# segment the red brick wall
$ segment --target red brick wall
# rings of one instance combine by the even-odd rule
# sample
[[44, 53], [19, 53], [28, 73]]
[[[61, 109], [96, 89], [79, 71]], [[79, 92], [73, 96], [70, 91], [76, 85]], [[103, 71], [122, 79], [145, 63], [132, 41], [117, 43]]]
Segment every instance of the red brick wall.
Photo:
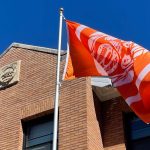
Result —
[[[55, 85], [56, 63], [56, 55], [39, 52], [35, 51], [27, 50], [23, 48], [14, 48], [16, 47], [10, 49], [4, 56], [0, 58], [0, 67], [1, 67], [14, 61], [21, 60], [21, 66], [20, 81], [15, 85], [4, 90], [0, 90], [0, 115], [1, 113], [0, 122], [0, 150], [21, 150], [23, 142], [23, 134], [22, 129], [21, 120], [26, 120], [43, 115], [46, 113], [52, 113], [54, 105], [53, 101], [55, 96]], [[60, 100], [59, 121], [59, 150], [95, 150], [102, 149], [102, 145], [99, 127], [96, 117], [95, 113], [94, 104], [93, 100], [91, 87], [89, 79], [83, 78], [76, 80], [63, 82], [61, 88]]]
[[71, 81], [66, 81], [62, 84], [63, 88], [61, 90], [61, 94], [60, 109], [59, 113], [60, 117], [60, 121], [59, 123], [60, 127], [60, 131], [59, 138], [60, 136], [59, 143], [59, 149], [62, 150], [72, 150], [76, 149], [81, 150], [86, 150], [87, 148], [87, 115], [86, 96], [86, 79], [84, 78], [80, 79]]
[[123, 116], [123, 112], [126, 112], [131, 111], [125, 102], [121, 97], [119, 97], [102, 103], [102, 123], [102, 136], [103, 140], [104, 150], [125, 150], [126, 148], [125, 146], [124, 131]]
[[[101, 150], [103, 149], [99, 125], [96, 117], [94, 103], [91, 85], [90, 83], [90, 79], [81, 78], [81, 79], [70, 81], [65, 81], [62, 85], [63, 87], [61, 91], [61, 98], [64, 100], [61, 100], [60, 107], [60, 133], [59, 146], [61, 150], [75, 150], [73, 149], [82, 150]], [[69, 90], [72, 89], [74, 90]]]
[[[89, 80], [87, 87], [87, 119], [88, 117], [87, 121], [88, 135], [87, 134], [88, 138], [88, 146], [89, 150], [103, 150], [103, 145], [102, 141], [101, 132], [99, 124], [100, 123], [99, 116], [96, 115], [96, 110], [97, 112], [96, 106], [98, 106], [99, 110], [98, 112], [100, 112], [100, 106], [96, 105], [100, 103], [101, 102], [97, 99], [96, 98], [93, 94], [92, 89], [90, 83], [90, 82]], [[94, 101], [98, 102], [97, 104], [93, 102], [96, 102]]]
[[22, 60], [21, 64], [21, 68], [20, 81], [15, 85], [4, 90], [0, 90], [0, 112], [1, 116], [0, 123], [0, 150], [22, 150], [23, 133], [22, 132], [21, 119], [25, 119], [31, 116], [31, 118], [37, 114], [53, 109], [53, 99], [55, 90], [54, 89], [55, 69], [54, 64], [55, 66], [56, 60], [53, 55], [49, 55], [45, 53], [41, 53], [27, 50], [19, 48], [13, 48], [0, 59], [0, 67], [10, 63], [17, 60]]

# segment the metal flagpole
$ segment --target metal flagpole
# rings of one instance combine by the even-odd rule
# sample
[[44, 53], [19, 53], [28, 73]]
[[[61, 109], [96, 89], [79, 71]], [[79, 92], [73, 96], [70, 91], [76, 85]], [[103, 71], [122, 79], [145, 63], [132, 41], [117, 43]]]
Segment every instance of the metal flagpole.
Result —
[[63, 8], [60, 8], [60, 16], [59, 29], [59, 33], [58, 46], [58, 50], [57, 65], [57, 72], [56, 85], [55, 98], [54, 113], [54, 122], [53, 137], [53, 150], [57, 150], [57, 144], [58, 128], [58, 114], [59, 100], [59, 96], [60, 80], [60, 56], [61, 46], [62, 30], [62, 26], [63, 12]]

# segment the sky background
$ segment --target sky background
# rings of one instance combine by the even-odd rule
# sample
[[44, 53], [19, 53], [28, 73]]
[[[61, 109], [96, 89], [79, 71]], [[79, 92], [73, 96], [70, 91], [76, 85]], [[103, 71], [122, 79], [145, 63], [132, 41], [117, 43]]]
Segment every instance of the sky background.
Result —
[[[57, 48], [58, 42], [59, 15], [59, 8], [62, 7], [64, 8], [64, 16], [68, 19], [88, 26], [100, 31], [119, 38], [124, 40], [128, 40], [133, 41], [143, 46], [148, 49], [150, 49], [150, 0], [0, 0], [0, 54], [13, 42], [17, 42], [27, 44], [52, 48]], [[63, 34], [62, 49], [66, 50], [66, 35], [65, 22], [63, 25]]]

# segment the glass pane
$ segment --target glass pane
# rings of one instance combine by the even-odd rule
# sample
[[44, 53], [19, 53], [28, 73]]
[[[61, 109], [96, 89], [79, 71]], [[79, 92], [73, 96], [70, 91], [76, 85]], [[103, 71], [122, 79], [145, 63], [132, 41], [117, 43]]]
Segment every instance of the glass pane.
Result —
[[131, 139], [134, 140], [146, 137], [150, 137], [150, 128], [145, 128], [137, 130], [131, 132]]
[[148, 127], [150, 128], [150, 124], [147, 124], [143, 122], [143, 121], [136, 117], [134, 117], [131, 121], [130, 123], [132, 131], [133, 130], [137, 130], [145, 128], [149, 128]]
[[38, 124], [32, 125], [29, 129], [28, 138], [29, 140], [34, 139], [38, 137], [44, 136], [50, 134], [52, 134], [53, 130], [53, 122], [51, 121], [47, 122], [45, 122]]
[[136, 116], [135, 116], [133, 117], [132, 117], [130, 121], [131, 139], [133, 140], [140, 139], [141, 138], [150, 136], [150, 125], [145, 123]]
[[49, 135], [48, 135], [37, 138], [36, 139], [28, 140], [26, 144], [26, 147], [30, 147], [36, 145], [44, 143], [51, 141], [52, 141], [53, 137], [53, 134]]
[[45, 143], [47, 144], [43, 144], [31, 147], [26, 149], [27, 150], [52, 150], [52, 144], [50, 143]]
[[127, 126], [126, 130], [128, 134], [126, 134], [127, 146], [127, 150], [149, 150], [150, 146], [150, 125], [149, 125], [145, 123], [141, 120], [135, 115], [133, 114], [129, 114], [127, 117], [126, 128]]
[[25, 150], [51, 150], [51, 146], [53, 135], [53, 116], [52, 114], [50, 115], [46, 115], [46, 116], [31, 120], [31, 121], [24, 123], [25, 140], [24, 147], [25, 145]]

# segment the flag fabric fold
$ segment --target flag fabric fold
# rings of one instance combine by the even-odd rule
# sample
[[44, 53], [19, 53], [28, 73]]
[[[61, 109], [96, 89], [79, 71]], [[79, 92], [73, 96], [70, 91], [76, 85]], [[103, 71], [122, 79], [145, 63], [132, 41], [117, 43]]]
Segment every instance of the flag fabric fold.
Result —
[[66, 80], [80, 77], [93, 76], [108, 76], [111, 78], [113, 86], [116, 87], [126, 102], [137, 115], [146, 123], [150, 123], [150, 52], [144, 48], [133, 42], [129, 41], [124, 41], [111, 36], [93, 29], [81, 24], [67, 20], [66, 21], [68, 31], [69, 53], [65, 75], [64, 79]]

